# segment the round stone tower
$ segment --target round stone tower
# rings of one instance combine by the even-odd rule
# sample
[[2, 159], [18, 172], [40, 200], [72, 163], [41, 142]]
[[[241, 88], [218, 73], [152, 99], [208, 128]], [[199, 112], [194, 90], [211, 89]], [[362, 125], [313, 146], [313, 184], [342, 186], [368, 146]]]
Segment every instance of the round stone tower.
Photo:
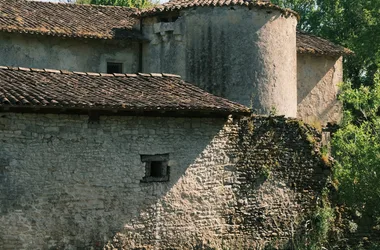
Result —
[[184, 2], [180, 0], [174, 0], [147, 12], [142, 24], [143, 33], [151, 40], [143, 48], [143, 70], [147, 72], [167, 72], [181, 75], [184, 79], [214, 94], [243, 104], [251, 108], [255, 114], [265, 114], [273, 113], [293, 117], [297, 116], [297, 108], [296, 27], [298, 15], [294, 12], [280, 8], [267, 2], [229, 1], [221, 0], [217, 3], [210, 0]]

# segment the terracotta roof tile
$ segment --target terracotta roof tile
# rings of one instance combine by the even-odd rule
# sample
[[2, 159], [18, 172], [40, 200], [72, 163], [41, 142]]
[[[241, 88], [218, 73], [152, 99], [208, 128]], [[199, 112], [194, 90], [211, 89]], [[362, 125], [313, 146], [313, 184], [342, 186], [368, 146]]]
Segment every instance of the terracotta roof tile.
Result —
[[312, 54], [321, 55], [325, 55], [336, 56], [352, 54], [354, 53], [350, 50], [339, 45], [337, 45], [325, 39], [309, 34], [299, 31], [297, 31], [297, 39], [296, 37], [297, 45], [297, 49], [298, 53]]
[[[140, 11], [136, 9], [130, 8], [110, 6], [86, 5], [40, 2], [21, 0], [0, 0], [0, 31], [58, 36], [63, 37], [72, 37], [106, 39], [129, 39], [146, 40], [138, 30], [134, 30], [133, 27], [139, 15], [147, 15], [157, 13], [164, 11], [170, 11], [195, 6], [213, 6], [240, 5], [255, 6], [265, 8], [275, 8], [290, 14], [297, 14], [290, 10], [281, 8], [272, 4], [268, 1], [228, 0], [173, 0], [146, 10]], [[334, 44], [324, 39], [311, 35], [299, 32], [297, 34], [297, 47], [299, 53], [306, 53], [334, 55], [339, 55], [352, 53], [350, 50]]]
[[57, 71], [25, 71], [18, 68], [0, 67], [0, 108], [40, 108], [94, 110], [113, 110], [131, 112], [145, 111], [196, 112], [206, 112], [218, 114], [249, 114], [249, 109], [244, 106], [208, 93], [191, 84], [184, 81], [180, 77], [163, 75], [159, 76], [146, 74], [130, 76], [95, 76], [89, 73], [85, 75], [75, 72], [68, 74]]
[[11, 32], [50, 35], [64, 37], [74, 37], [104, 39], [144, 39], [138, 30], [133, 30], [133, 26], [138, 20], [132, 16], [139, 12], [137, 9], [118, 7], [56, 3], [20, 0], [0, 0], [0, 31]]
[[171, 1], [143, 10], [139, 13], [143, 16], [146, 15], [152, 15], [156, 13], [173, 11], [178, 10], [184, 9], [192, 7], [205, 6], [231, 6], [236, 5], [252, 7], [264, 8], [271, 9], [275, 9], [280, 11], [287, 16], [292, 15], [296, 16], [299, 20], [299, 14], [293, 10], [282, 8], [278, 6], [271, 3], [270, 0], [171, 0]]

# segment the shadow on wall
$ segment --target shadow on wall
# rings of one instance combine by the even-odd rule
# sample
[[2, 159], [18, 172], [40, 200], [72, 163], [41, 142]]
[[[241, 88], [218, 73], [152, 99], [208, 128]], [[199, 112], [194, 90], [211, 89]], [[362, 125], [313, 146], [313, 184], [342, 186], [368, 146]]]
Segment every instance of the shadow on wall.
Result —
[[240, 249], [273, 249], [288, 249], [293, 243], [293, 239], [301, 238], [305, 232], [305, 223], [313, 214], [330, 172], [330, 168], [322, 159], [318, 150], [322, 136], [315, 130], [301, 121], [293, 119], [285, 119], [281, 117], [269, 117], [244, 121], [239, 134], [240, 144], [244, 143], [236, 167], [236, 171], [240, 182], [234, 186], [237, 207], [229, 216], [231, 221], [238, 221], [238, 231], [255, 239], [258, 243], [252, 248], [249, 242]]
[[298, 81], [297, 85], [298, 97], [298, 117], [308, 122], [320, 121], [323, 125], [329, 122], [339, 122], [341, 118], [341, 106], [337, 99], [338, 89], [337, 85], [343, 81], [342, 57], [335, 57], [319, 56], [304, 54], [299, 54], [297, 57], [298, 62], [297, 63]]
[[[186, 217], [181, 223], [177, 216], [190, 217], [189, 212], [195, 206], [206, 203], [201, 199], [213, 199], [215, 191], [209, 190], [209, 197], [198, 197], [199, 186], [207, 181], [218, 182], [209, 170], [215, 164], [222, 164], [227, 160], [223, 152], [226, 139], [223, 134], [224, 119], [121, 117], [101, 117], [99, 124], [89, 124], [86, 116], [9, 114], [0, 117], [1, 126], [0, 137], [2, 141], [0, 158], [6, 160], [6, 167], [1, 167], [0, 200], [0, 249], [92, 249], [101, 249], [106, 241], [122, 229], [130, 227], [141, 234], [146, 244], [158, 242], [165, 221], [160, 216], [161, 211], [168, 210], [167, 226], [176, 226], [179, 222], [186, 229]], [[146, 183], [141, 182], [145, 174], [145, 167], [141, 160], [141, 155], [167, 154], [170, 156], [170, 181]], [[166, 201], [161, 197], [168, 197]]]
[[[189, 37], [186, 41], [186, 59], [187, 65], [186, 76], [186, 80], [195, 84], [208, 92], [240, 103], [247, 104], [251, 103], [250, 94], [243, 95], [243, 93], [251, 92], [258, 89], [256, 79], [266, 74], [261, 69], [265, 68], [263, 57], [259, 44], [261, 42], [259, 34], [264, 27], [268, 20], [259, 16], [252, 17], [252, 11], [238, 8], [230, 7], [232, 8], [219, 8], [220, 13], [215, 9], [209, 12], [205, 9], [203, 14], [191, 15], [186, 17], [187, 25], [186, 29]], [[250, 30], [242, 36], [241, 30]], [[257, 104], [260, 100], [253, 100]], [[250, 24], [253, 18], [254, 25]], [[232, 39], [237, 36], [241, 39]], [[241, 52], [243, 47], [246, 53]], [[191, 39], [194, 37], [199, 37], [199, 39]], [[271, 22], [276, 21], [272, 17]]]
[[[302, 221], [314, 206], [326, 179], [325, 165], [315, 151], [319, 139], [316, 133], [300, 122], [279, 117], [259, 117], [238, 121], [220, 119], [123, 117], [101, 117], [100, 124], [88, 124], [86, 116], [8, 114], [0, 119], [1, 159], [6, 159], [8, 166], [0, 168], [4, 182], [0, 182], [0, 249], [218, 249], [261, 249], [271, 241], [287, 242], [302, 225]], [[141, 183], [145, 173], [140, 155], [170, 153], [170, 182]]]
[[203, 243], [209, 241], [219, 241], [220, 234], [225, 231], [226, 224], [222, 216], [225, 209], [233, 203], [233, 192], [224, 188], [225, 174], [224, 169], [231, 164], [228, 152], [231, 148], [236, 148], [231, 139], [237, 136], [236, 124], [230, 120], [217, 130], [213, 129], [213, 138], [205, 144], [196, 145], [199, 149], [203, 148], [202, 152], [194, 151], [194, 145], [190, 145], [187, 149], [199, 155], [192, 155], [191, 159], [178, 175], [167, 189], [150, 204], [139, 210], [139, 215], [125, 224], [123, 229], [115, 235], [114, 239], [105, 246], [106, 249], [204, 249]]
[[[274, 241], [278, 245], [291, 245], [292, 239], [303, 233], [304, 223], [313, 212], [330, 171], [315, 151], [320, 139], [316, 131], [296, 120], [287, 120], [281, 117], [270, 118], [256, 118], [240, 121], [239, 127], [232, 128], [227, 126], [211, 141], [209, 145], [168, 192], [157, 199], [157, 203], [149, 210], [141, 210], [133, 225], [128, 224], [106, 245], [104, 249], [263, 249]], [[214, 152], [207, 164], [202, 166], [197, 162], [211, 152], [209, 147], [218, 149], [227, 132], [229, 139], [223, 143], [223, 150]]]
[[142, 37], [141, 33], [137, 30], [133, 30], [126, 28], [113, 28], [112, 30], [112, 34], [114, 39], [118, 39], [135, 38], [140, 38]]

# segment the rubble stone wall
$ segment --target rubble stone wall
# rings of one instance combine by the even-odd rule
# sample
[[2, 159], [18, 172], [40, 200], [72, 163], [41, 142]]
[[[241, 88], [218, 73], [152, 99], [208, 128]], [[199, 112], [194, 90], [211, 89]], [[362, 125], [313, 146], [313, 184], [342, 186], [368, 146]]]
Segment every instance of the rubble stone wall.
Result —
[[[88, 122], [88, 116], [1, 113], [0, 121], [0, 249], [200, 249], [205, 248], [226, 249], [259, 249], [274, 242], [285, 244], [304, 226], [303, 221], [313, 209], [324, 185], [328, 171], [318, 152], [319, 134], [301, 122], [280, 117], [256, 117], [240, 119], [202, 118], [134, 117], [101, 117], [98, 123]], [[140, 155], [169, 154], [170, 180], [166, 182], [141, 182], [146, 172]]]

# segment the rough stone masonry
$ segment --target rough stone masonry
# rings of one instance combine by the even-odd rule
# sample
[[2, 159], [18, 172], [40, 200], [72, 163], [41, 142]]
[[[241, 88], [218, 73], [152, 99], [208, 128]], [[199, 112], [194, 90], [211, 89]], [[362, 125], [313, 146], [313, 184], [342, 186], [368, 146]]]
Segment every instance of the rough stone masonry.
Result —
[[[91, 122], [86, 115], [23, 114], [19, 113], [1, 113], [0, 121], [0, 249], [200, 249], [208, 247], [218, 249], [258, 249], [275, 240], [286, 243], [302, 228], [304, 220], [315, 206], [329, 171], [318, 152], [319, 134], [299, 121], [278, 117], [256, 117], [240, 119], [204, 118], [138, 117], [101, 116], [99, 121]], [[146, 174], [146, 162], [142, 162], [142, 155], [166, 155], [169, 179], [163, 182], [143, 181]]]

